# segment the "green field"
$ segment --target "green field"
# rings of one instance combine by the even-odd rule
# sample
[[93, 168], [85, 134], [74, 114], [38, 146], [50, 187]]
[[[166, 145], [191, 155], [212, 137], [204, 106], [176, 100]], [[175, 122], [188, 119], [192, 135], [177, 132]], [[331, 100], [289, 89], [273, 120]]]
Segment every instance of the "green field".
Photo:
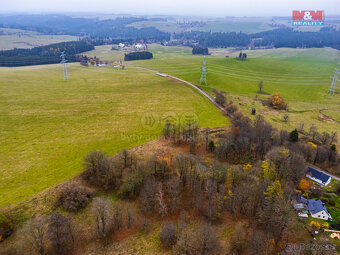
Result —
[[[21, 201], [47, 188], [64, 181], [80, 172], [82, 168], [82, 159], [90, 151], [96, 149], [112, 154], [124, 148], [129, 148], [157, 138], [161, 134], [162, 124], [167, 116], [176, 116], [180, 120], [189, 114], [197, 114], [201, 127], [229, 125], [229, 121], [206, 99], [194, 90], [182, 84], [157, 76], [153, 73], [131, 68], [121, 71], [115, 71], [110, 67], [83, 67], [78, 64], [69, 64], [70, 81], [63, 81], [62, 65], [52, 65], [10, 68], [0, 68], [0, 207]], [[151, 113], [157, 124], [148, 126], [145, 120]]]
[[[0, 68], [0, 132], [1, 138], [0, 159], [0, 206], [21, 201], [44, 189], [68, 179], [81, 171], [82, 157], [95, 148], [112, 154], [124, 148], [129, 148], [160, 136], [162, 124], [158, 124], [152, 131], [142, 123], [148, 113], [152, 113], [157, 120], [174, 115], [180, 118], [185, 113], [195, 113], [199, 118], [202, 127], [226, 125], [227, 121], [215, 107], [194, 90], [183, 85], [158, 76], [151, 72], [132, 67], [144, 67], [174, 75], [197, 84], [199, 83], [202, 56], [192, 56], [190, 48], [180, 47], [166, 47], [158, 45], [150, 45], [149, 49], [154, 53], [154, 59], [128, 62], [126, 71], [115, 71], [110, 67], [83, 67], [78, 64], [69, 64], [71, 80], [63, 81], [61, 65], [53, 65], [11, 68]], [[278, 129], [294, 129], [303, 121], [307, 130], [312, 123], [316, 125], [320, 131], [340, 131], [340, 123], [320, 117], [319, 109], [325, 109], [323, 113], [339, 121], [340, 97], [340, 87], [333, 96], [327, 94], [334, 68], [338, 67], [340, 62], [339, 50], [326, 49], [281, 49], [248, 51], [248, 61], [238, 61], [233, 57], [239, 53], [228, 49], [211, 49], [212, 55], [207, 57], [207, 73], [208, 86], [201, 86], [209, 93], [215, 88], [227, 92], [227, 99], [235, 102], [244, 114], [250, 115], [251, 108], [255, 107]], [[289, 122], [283, 122], [284, 112], [270, 110], [254, 99], [257, 94], [259, 80], [264, 80], [264, 91], [269, 94], [280, 92], [289, 104]], [[124, 52], [112, 51], [110, 45], [96, 47], [94, 51], [85, 54], [89, 56], [97, 56], [103, 60], [116, 61], [123, 59]], [[259, 98], [265, 99], [269, 95], [258, 95]]]
[[[324, 113], [339, 121], [340, 97], [340, 87], [338, 86], [334, 95], [327, 94], [331, 81], [330, 76], [334, 74], [334, 69], [340, 67], [340, 52], [331, 48], [315, 49], [283, 49], [247, 51], [248, 61], [239, 61], [234, 58], [240, 52], [234, 52], [229, 49], [212, 49], [213, 54], [207, 57], [207, 74], [208, 86], [201, 86], [210, 93], [213, 88], [227, 92], [227, 99], [236, 102], [243, 112], [250, 115], [251, 108], [255, 107], [260, 112], [279, 129], [292, 129], [298, 127], [299, 123], [304, 123], [307, 130], [311, 124], [315, 124], [321, 131], [340, 131], [339, 123], [321, 118], [318, 109], [326, 109]], [[149, 47], [154, 54], [154, 59], [132, 62], [131, 65], [141, 66], [173, 75], [194, 83], [199, 84], [201, 64], [203, 60], [202, 56], [191, 56], [191, 49], [180, 47], [166, 47], [154, 45]], [[289, 105], [289, 122], [283, 122], [284, 112], [272, 111], [254, 99], [258, 92], [258, 84], [261, 79], [264, 83], [264, 92], [270, 94], [280, 92]], [[269, 95], [258, 95], [259, 98], [266, 99]], [[226, 54], [230, 58], [225, 58]]]
[[30, 48], [56, 43], [67, 41], [74, 41], [79, 39], [75, 36], [65, 35], [44, 35], [33, 31], [29, 31], [16, 29], [0, 28], [0, 50], [8, 50], [16, 48]]

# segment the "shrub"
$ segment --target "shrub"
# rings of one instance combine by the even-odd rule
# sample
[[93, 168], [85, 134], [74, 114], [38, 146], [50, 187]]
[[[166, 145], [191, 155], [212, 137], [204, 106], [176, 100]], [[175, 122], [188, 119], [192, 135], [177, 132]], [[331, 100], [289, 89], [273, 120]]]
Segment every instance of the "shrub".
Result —
[[277, 110], [283, 109], [287, 109], [287, 105], [284, 101], [284, 100], [280, 95], [279, 93], [275, 93], [275, 94], [271, 96], [268, 100], [269, 105], [273, 107], [275, 109], [279, 109]]
[[320, 229], [321, 226], [320, 223], [313, 221], [310, 222], [310, 226], [311, 226], [317, 229]]
[[92, 185], [105, 190], [114, 189], [115, 187], [115, 173], [113, 165], [111, 161], [108, 156], [104, 153], [99, 151], [92, 151], [86, 156], [84, 160], [85, 170], [82, 174], [82, 178], [87, 182]]
[[237, 106], [233, 104], [228, 104], [226, 108], [224, 109], [230, 114], [232, 114], [238, 110]]
[[89, 200], [93, 197], [94, 193], [89, 189], [83, 186], [75, 184], [76, 183], [68, 183], [64, 185], [63, 185], [56, 203], [56, 206], [62, 206], [65, 210], [73, 212], [75, 212], [81, 209], [86, 207], [89, 202]]
[[48, 249], [50, 254], [61, 254], [59, 255], [68, 254], [73, 249], [74, 245], [74, 236], [72, 232], [72, 229], [70, 220], [66, 218], [57, 212], [55, 212], [49, 217], [47, 230], [46, 237], [48, 244]]
[[297, 130], [298, 129], [295, 129], [290, 133], [289, 138], [290, 136], [290, 141], [293, 142], [297, 142], [299, 138], [299, 134]]
[[177, 229], [175, 225], [171, 222], [167, 222], [162, 225], [161, 233], [160, 231], [160, 237], [162, 244], [165, 248], [169, 248], [173, 246], [176, 243], [177, 239]]

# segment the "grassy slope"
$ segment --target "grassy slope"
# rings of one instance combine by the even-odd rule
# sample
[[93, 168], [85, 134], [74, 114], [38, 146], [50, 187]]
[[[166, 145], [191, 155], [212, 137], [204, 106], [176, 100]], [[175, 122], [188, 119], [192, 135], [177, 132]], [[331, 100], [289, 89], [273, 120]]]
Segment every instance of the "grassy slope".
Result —
[[[251, 107], [255, 107], [264, 113], [266, 118], [271, 121], [278, 128], [292, 129], [297, 127], [300, 122], [304, 122], [307, 129], [312, 122], [317, 125], [320, 131], [332, 131], [340, 129], [338, 123], [330, 121], [325, 121], [319, 117], [319, 109], [329, 109], [323, 113], [339, 119], [340, 95], [339, 87], [333, 97], [327, 94], [331, 81], [330, 77], [333, 73], [335, 67], [339, 67], [340, 61], [340, 52], [334, 49], [282, 49], [251, 51], [247, 52], [249, 57], [248, 61], [239, 61], [234, 58], [235, 53], [224, 49], [213, 49], [214, 54], [207, 57], [207, 74], [208, 86], [203, 88], [209, 92], [214, 88], [226, 91], [229, 96], [228, 100], [234, 100], [245, 114], [250, 114]], [[198, 84], [200, 77], [200, 68], [203, 58], [199, 56], [192, 56], [189, 48], [173, 47], [164, 47], [156, 45], [149, 47], [156, 57], [151, 60], [133, 62], [131, 64], [150, 68], [177, 76], [184, 79]], [[258, 84], [260, 80], [264, 80], [264, 92], [271, 94], [279, 91], [289, 104], [289, 122], [285, 124], [282, 120], [284, 113], [270, 111], [258, 101], [253, 102], [258, 90]], [[260, 98], [267, 98], [267, 95], [259, 95]], [[229, 59], [223, 56], [230, 55]]]
[[0, 33], [0, 50], [9, 50], [15, 48], [31, 48], [39, 46], [62, 42], [67, 41], [74, 41], [79, 38], [75, 36], [65, 35], [43, 35], [33, 31], [27, 31], [16, 29], [0, 28], [0, 32], [4, 32], [6, 34], [2, 35]]
[[195, 113], [199, 118], [201, 126], [221, 126], [227, 124], [227, 120], [211, 103], [196, 92], [182, 84], [178, 84], [148, 72], [129, 69], [122, 71], [114, 71], [107, 68], [82, 67], [78, 64], [69, 64], [69, 72], [71, 79], [65, 83], [62, 78], [62, 70], [60, 65], [54, 65], [12, 68], [0, 68], [0, 195], [0, 206], [21, 201], [46, 188], [61, 182], [73, 176], [82, 170], [81, 162], [83, 157], [90, 151], [96, 149], [112, 154], [119, 150], [141, 144], [160, 135], [162, 124], [157, 125], [156, 129], [151, 131], [141, 124], [141, 120], [146, 113], [153, 113], [156, 120], [167, 113], [181, 115], [186, 112]]

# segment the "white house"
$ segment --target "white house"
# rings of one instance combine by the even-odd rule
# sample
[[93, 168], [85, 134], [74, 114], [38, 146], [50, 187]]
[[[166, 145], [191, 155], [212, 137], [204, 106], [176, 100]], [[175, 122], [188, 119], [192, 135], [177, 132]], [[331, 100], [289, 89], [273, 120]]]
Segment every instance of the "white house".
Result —
[[306, 174], [306, 178], [307, 177], [318, 183], [319, 185], [323, 186], [323, 187], [328, 185], [331, 181], [331, 177], [328, 175], [312, 167], [308, 167]]
[[135, 47], [135, 50], [139, 51], [143, 51], [147, 50], [147, 45], [145, 44], [135, 44], [134, 49]]
[[329, 214], [325, 205], [320, 199], [318, 200], [308, 199], [307, 205], [309, 212], [310, 210], [311, 217], [326, 220], [331, 220], [332, 218], [330, 214]]

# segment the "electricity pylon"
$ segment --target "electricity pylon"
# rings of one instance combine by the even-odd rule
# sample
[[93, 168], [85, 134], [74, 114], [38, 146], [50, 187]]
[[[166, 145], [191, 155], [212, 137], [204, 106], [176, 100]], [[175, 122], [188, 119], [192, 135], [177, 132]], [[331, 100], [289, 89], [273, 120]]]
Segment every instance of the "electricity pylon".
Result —
[[67, 60], [65, 58], [65, 52], [61, 52], [61, 56], [62, 60], [63, 61], [59, 62], [63, 64], [64, 75], [64, 79], [67, 80], [69, 78], [66, 64]]
[[206, 72], [207, 72], [206, 67], [206, 57], [204, 56], [203, 64], [201, 74], [200, 81], [200, 85], [202, 85], [203, 81], [207, 87]]
[[335, 69], [335, 72], [333, 77], [331, 77], [332, 79], [332, 83], [329, 89], [328, 93], [330, 94], [334, 94], [335, 90], [335, 86], [337, 81], [340, 81], [337, 76], [339, 73], [339, 69]]

